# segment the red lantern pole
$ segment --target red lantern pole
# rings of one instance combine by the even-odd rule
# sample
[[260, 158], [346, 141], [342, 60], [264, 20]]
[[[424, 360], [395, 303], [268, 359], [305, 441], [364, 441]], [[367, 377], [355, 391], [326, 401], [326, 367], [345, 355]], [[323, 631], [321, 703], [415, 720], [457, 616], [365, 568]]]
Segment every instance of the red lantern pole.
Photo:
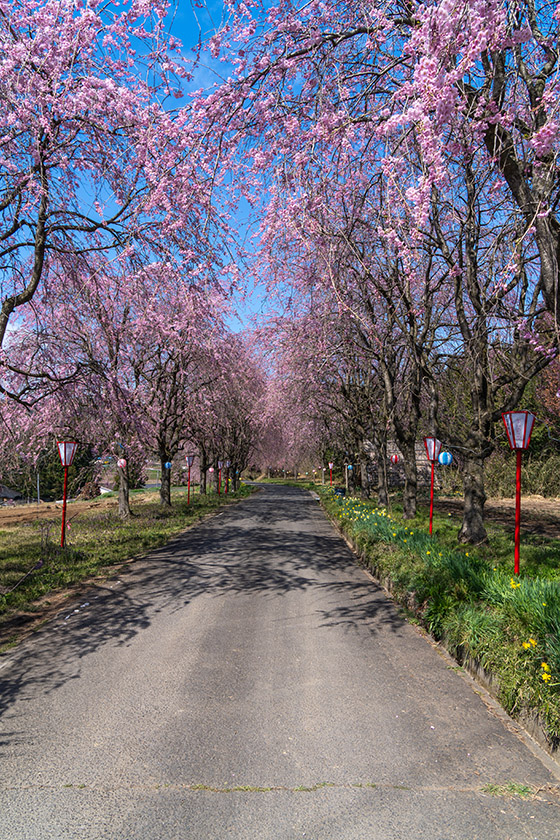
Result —
[[221, 494], [221, 480], [222, 470], [220, 466], [219, 471], [218, 490], [218, 494]]
[[433, 511], [434, 484], [434, 475], [435, 461], [432, 460], [431, 465], [431, 484], [430, 507], [429, 530], [429, 534], [432, 535]]
[[78, 443], [71, 441], [57, 441], [57, 444], [61, 463], [65, 470], [64, 475], [63, 503], [62, 518], [61, 543], [61, 547], [64, 547], [65, 543], [66, 516], [67, 494], [68, 467], [72, 464]]
[[522, 451], [528, 448], [535, 419], [534, 415], [527, 411], [504, 412], [502, 416], [510, 447], [516, 451], [516, 499], [514, 549], [514, 574], [519, 576], [520, 570], [520, 520], [521, 498], [521, 469]]
[[436, 437], [424, 437], [424, 443], [428, 460], [431, 462], [431, 483], [430, 506], [429, 531], [430, 535], [432, 534], [433, 514], [434, 479], [434, 475], [435, 463], [438, 459], [441, 448], [441, 443]]
[[516, 453], [517, 458], [516, 471], [516, 502], [515, 525], [515, 540], [514, 563], [514, 574], [519, 576], [520, 570], [520, 520], [521, 498], [521, 472], [522, 450], [517, 448]]
[[61, 542], [61, 547], [64, 547], [65, 543], [65, 532], [66, 516], [67, 494], [68, 467], [65, 465], [64, 472], [64, 479], [63, 500], [62, 519]]

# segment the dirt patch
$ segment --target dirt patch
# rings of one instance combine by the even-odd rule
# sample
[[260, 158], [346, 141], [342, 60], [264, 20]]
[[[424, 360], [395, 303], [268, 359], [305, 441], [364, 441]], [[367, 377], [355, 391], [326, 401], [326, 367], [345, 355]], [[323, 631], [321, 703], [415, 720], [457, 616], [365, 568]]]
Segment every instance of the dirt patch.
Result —
[[[523, 496], [521, 502], [521, 528], [522, 532], [540, 535], [550, 538], [560, 538], [560, 498], [547, 498], [536, 495], [534, 496]], [[496, 522], [513, 534], [515, 527], [515, 499], [489, 499], [485, 505], [485, 519], [489, 522]], [[438, 512], [447, 512], [461, 518], [463, 508], [463, 500], [441, 497], [434, 503]]]
[[[47, 503], [43, 502], [39, 505], [33, 503], [22, 505], [7, 505], [0, 508], [0, 528], [14, 526], [30, 522], [42, 520], [52, 520], [61, 517], [62, 511], [62, 502], [53, 502]], [[67, 518], [71, 519], [83, 512], [91, 510], [101, 510], [116, 509], [118, 505], [118, 499], [115, 495], [107, 499], [102, 496], [89, 500], [73, 500], [68, 502], [67, 509]], [[131, 506], [133, 510], [135, 501], [155, 501], [160, 498], [153, 493], [147, 492], [134, 495], [131, 499]]]

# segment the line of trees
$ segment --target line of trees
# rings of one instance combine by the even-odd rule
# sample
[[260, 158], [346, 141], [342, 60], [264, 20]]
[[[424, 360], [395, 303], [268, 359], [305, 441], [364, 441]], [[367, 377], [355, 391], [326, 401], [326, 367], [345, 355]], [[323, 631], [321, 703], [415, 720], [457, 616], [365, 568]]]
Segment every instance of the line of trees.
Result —
[[198, 102], [209, 138], [218, 138], [222, 167], [234, 173], [241, 192], [259, 209], [261, 238], [255, 269], [281, 301], [283, 317], [274, 319], [266, 339], [278, 346], [278, 383], [290, 382], [292, 412], [299, 407], [302, 429], [327, 423], [340, 449], [359, 459], [367, 443], [376, 446], [382, 463], [388, 438], [394, 438], [403, 454], [406, 477], [404, 508], [407, 518], [415, 514], [417, 482], [415, 444], [425, 433], [441, 436], [461, 455], [465, 501], [461, 540], [484, 540], [484, 465], [493, 448], [496, 424], [502, 412], [519, 406], [527, 385], [556, 358], [560, 323], [558, 261], [560, 243], [558, 143], [560, 130], [558, 77], [559, 15], [555, 3], [526, 0], [485, 4], [386, 0], [367, 4], [357, 0], [299, 5], [288, 0], [277, 5], [228, 3], [229, 17], [213, 39], [213, 48], [235, 67], [235, 74]]
[[[555, 364], [558, 352], [560, 219], [558, 50], [560, 15], [549, 0], [512, 0], [496, 3], [400, 0], [254, 3], [225, 2], [223, 20], [188, 67], [179, 43], [166, 32], [169, 9], [164, 0], [103, 5], [27, 0], [5, 4], [0, 15], [0, 108], [2, 115], [0, 233], [2, 411], [7, 447], [81, 424], [84, 439], [102, 441], [102, 449], [135, 464], [149, 449], [164, 465], [185, 447], [196, 445], [204, 466], [221, 456], [239, 468], [248, 462], [259, 438], [263, 462], [315, 452], [320, 459], [335, 451], [364, 463], [371, 446], [385, 465], [388, 439], [395, 440], [405, 459], [404, 516], [415, 514], [418, 482], [415, 444], [425, 434], [435, 434], [453, 446], [462, 466], [465, 503], [461, 540], [484, 540], [484, 470], [501, 412], [520, 405], [529, 384]], [[231, 286], [241, 287], [247, 268], [266, 286], [274, 315], [251, 336], [231, 336], [226, 327]], [[230, 75], [178, 107], [175, 103], [206, 55], [226, 61]], [[242, 219], [250, 207], [258, 231], [244, 250]], [[121, 475], [121, 511], [127, 514], [127, 475]], [[380, 501], [387, 498], [386, 470], [379, 470]], [[162, 502], [169, 503], [168, 481], [163, 480]]]

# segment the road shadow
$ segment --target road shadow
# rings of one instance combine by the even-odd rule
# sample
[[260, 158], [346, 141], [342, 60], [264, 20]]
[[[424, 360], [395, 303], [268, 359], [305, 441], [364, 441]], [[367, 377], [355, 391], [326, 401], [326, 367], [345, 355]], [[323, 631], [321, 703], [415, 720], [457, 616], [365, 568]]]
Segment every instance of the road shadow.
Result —
[[[259, 493], [235, 506], [223, 509], [210, 520], [191, 529], [148, 556], [125, 567], [114, 578], [93, 587], [76, 603], [62, 612], [46, 627], [12, 653], [0, 660], [0, 717], [14, 703], [36, 695], [38, 690], [48, 694], [69, 680], [80, 678], [82, 659], [105, 645], [124, 646], [149, 625], [160, 611], [180, 611], [201, 595], [218, 598], [259, 594], [266, 597], [280, 597], [295, 591], [313, 590], [317, 593], [316, 614], [321, 627], [343, 627], [349, 632], [365, 628], [374, 634], [382, 627], [397, 633], [404, 624], [396, 609], [381, 589], [359, 572], [355, 557], [327, 520], [317, 502], [302, 489], [268, 485]], [[0, 731], [0, 745], [16, 737]]]

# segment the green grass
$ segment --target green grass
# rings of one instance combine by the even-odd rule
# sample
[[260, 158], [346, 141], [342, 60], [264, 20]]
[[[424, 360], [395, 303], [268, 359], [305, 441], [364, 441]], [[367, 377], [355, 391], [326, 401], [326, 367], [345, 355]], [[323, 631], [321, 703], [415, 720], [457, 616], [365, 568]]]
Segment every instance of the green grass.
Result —
[[191, 504], [187, 506], [185, 490], [172, 492], [172, 509], [161, 508], [157, 492], [150, 494], [154, 498], [131, 498], [133, 516], [127, 520], [120, 519], [116, 507], [108, 508], [93, 507], [85, 512], [73, 513], [73, 505], [69, 502], [66, 519], [70, 524], [64, 550], [59, 546], [61, 521], [59, 512], [53, 513], [53, 519], [44, 519], [3, 528], [0, 543], [0, 629], [18, 613], [40, 612], [45, 598], [83, 581], [104, 574], [133, 557], [165, 544], [168, 540], [222, 505], [251, 494], [251, 488], [243, 486], [237, 493], [204, 496], [191, 494]]
[[491, 784], [486, 785], [480, 790], [493, 796], [509, 797], [513, 796], [517, 796], [521, 798], [530, 798], [535, 796], [535, 791], [531, 786], [511, 782], [503, 785]]
[[505, 530], [496, 525], [489, 528], [489, 545], [466, 547], [457, 543], [459, 521], [447, 516], [435, 515], [432, 537], [428, 532], [428, 514], [422, 510], [413, 521], [404, 522], [397, 508], [390, 513], [358, 499], [336, 497], [329, 489], [321, 492], [324, 507], [361, 552], [364, 562], [380, 579], [389, 580], [396, 599], [412, 612], [436, 639], [442, 640], [459, 661], [475, 660], [497, 679], [500, 701], [509, 713], [517, 717], [529, 711], [538, 716], [552, 748], [560, 746], [560, 588], [559, 559], [559, 541], [541, 537], [522, 547], [521, 576], [513, 577], [513, 542]]

